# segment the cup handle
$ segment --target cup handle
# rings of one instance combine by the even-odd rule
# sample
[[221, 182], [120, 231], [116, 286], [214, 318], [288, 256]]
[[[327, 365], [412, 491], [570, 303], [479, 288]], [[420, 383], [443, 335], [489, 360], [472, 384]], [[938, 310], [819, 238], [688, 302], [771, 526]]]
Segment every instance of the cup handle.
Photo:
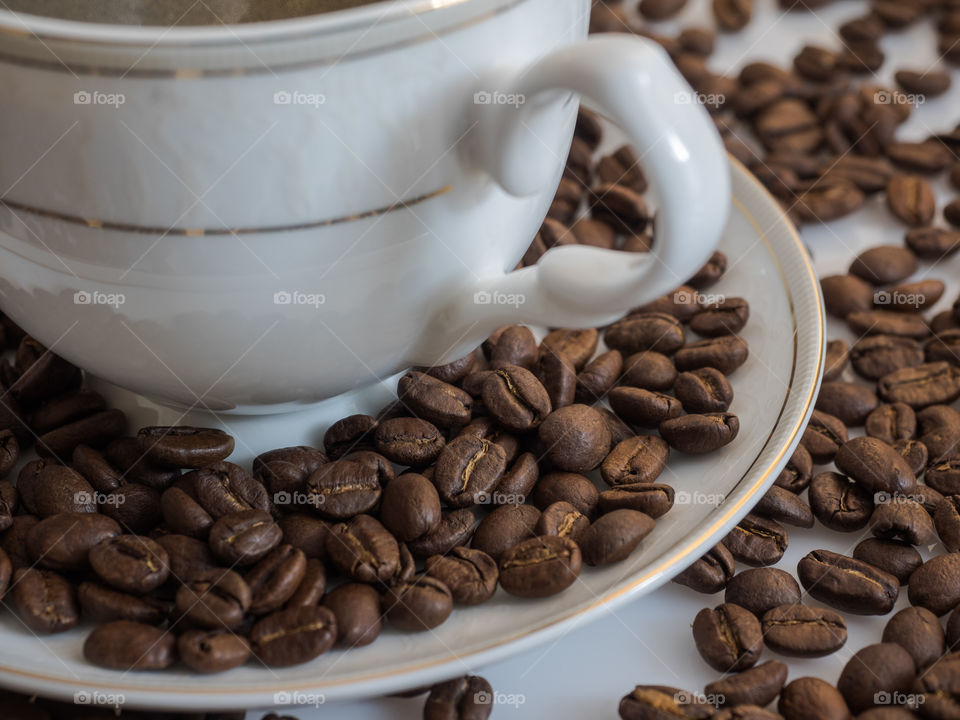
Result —
[[657, 43], [639, 37], [611, 34], [571, 45], [550, 53], [526, 69], [488, 80], [505, 98], [522, 98], [522, 104], [473, 103], [479, 139], [474, 156], [507, 192], [518, 197], [533, 194], [555, 179], [556, 158], [539, 158], [545, 162], [530, 162], [530, 152], [549, 152], [549, 143], [536, 142], [541, 133], [556, 133], [556, 113], [543, 110], [569, 98], [569, 90], [578, 93], [621, 126], [643, 160], [644, 169], [658, 192], [659, 204], [656, 219], [656, 244], [650, 253], [630, 253], [574, 244], [548, 250], [535, 266], [477, 281], [474, 285], [460, 288], [456, 299], [436, 318], [444, 327], [446, 340], [460, 332], [463, 339], [451, 353], [437, 348], [446, 360], [502, 324], [521, 322], [558, 327], [585, 327], [609, 324], [629, 308], [669, 292], [694, 274], [709, 258], [725, 226], [730, 202], [730, 171], [723, 144], [704, 107], [694, 102], [692, 90]]

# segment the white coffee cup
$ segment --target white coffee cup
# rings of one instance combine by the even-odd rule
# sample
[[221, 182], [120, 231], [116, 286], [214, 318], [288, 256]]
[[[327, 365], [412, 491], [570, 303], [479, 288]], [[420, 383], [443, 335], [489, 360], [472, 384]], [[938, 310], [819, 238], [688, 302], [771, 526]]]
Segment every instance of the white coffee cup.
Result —
[[[465, 354], [499, 325], [515, 322], [574, 327], [598, 325], [679, 285], [707, 260], [725, 224], [729, 198], [728, 160], [708, 116], [658, 45], [626, 34], [585, 40], [590, 0], [409, 0], [268, 23], [174, 28], [102, 25], [0, 11], [0, 280], [0, 308], [55, 352], [105, 380], [167, 402], [219, 411], [272, 412], [293, 409], [387, 377], [409, 366], [449, 362]], [[545, 216], [564, 166], [580, 96], [624, 126], [659, 197], [655, 252], [632, 255], [580, 245], [551, 249], [534, 268], [512, 271]]]

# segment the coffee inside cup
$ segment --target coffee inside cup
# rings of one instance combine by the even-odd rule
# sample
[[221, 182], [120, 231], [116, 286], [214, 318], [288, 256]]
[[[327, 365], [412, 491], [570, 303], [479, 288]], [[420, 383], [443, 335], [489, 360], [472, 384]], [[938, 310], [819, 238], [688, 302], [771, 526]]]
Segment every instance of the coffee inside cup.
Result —
[[94, 3], [89, 0], [7, 0], [2, 7], [13, 11], [79, 21], [131, 25], [170, 26], [191, 26], [248, 23], [291, 18], [335, 11], [370, 4], [380, 0], [206, 0], [202, 3], [190, 0], [98, 0]]

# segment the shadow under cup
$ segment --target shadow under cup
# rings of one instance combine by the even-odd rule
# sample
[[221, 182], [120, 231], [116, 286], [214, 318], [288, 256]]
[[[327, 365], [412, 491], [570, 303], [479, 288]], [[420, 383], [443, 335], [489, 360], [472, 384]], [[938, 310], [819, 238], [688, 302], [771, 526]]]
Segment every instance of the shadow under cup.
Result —
[[374, 3], [380, 0], [206, 0], [202, 3], [190, 0], [95, 0], [7, 0], [3, 8], [8, 10], [69, 20], [112, 24], [158, 26], [195, 26], [248, 23], [294, 18], [356, 7]]

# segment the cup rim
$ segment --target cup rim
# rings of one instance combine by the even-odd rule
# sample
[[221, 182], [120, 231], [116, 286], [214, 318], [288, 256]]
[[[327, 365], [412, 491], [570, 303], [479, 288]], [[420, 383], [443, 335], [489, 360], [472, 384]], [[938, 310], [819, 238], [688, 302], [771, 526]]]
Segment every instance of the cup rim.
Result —
[[[201, 26], [143, 26], [90, 22], [57, 18], [0, 8], [0, 36], [15, 36], [20, 38], [115, 46], [214, 46], [300, 39], [351, 31], [374, 25], [382, 25], [469, 3], [475, 0], [381, 0], [368, 5], [305, 16], [258, 22]], [[508, 0], [497, 0], [497, 6]]]

